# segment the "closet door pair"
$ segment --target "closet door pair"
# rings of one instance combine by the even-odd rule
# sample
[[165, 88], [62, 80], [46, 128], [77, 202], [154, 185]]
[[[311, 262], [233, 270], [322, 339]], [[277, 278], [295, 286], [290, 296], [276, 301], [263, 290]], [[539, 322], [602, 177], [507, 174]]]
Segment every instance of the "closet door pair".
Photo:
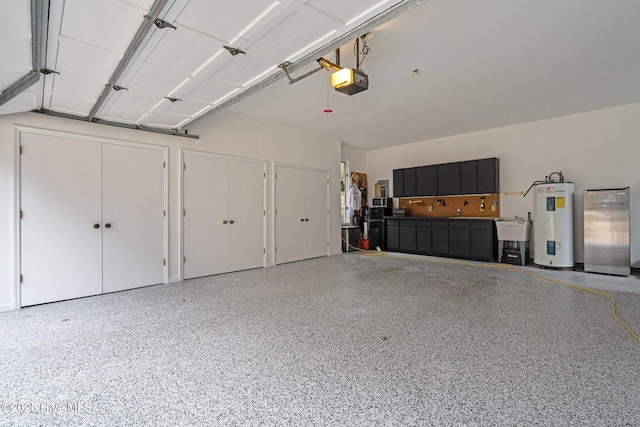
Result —
[[21, 132], [20, 137], [21, 152], [20, 159], [20, 305], [25, 306], [135, 288], [164, 282], [166, 263], [164, 257], [165, 225], [165, 165], [163, 149], [156, 149], [83, 140], [78, 137]]

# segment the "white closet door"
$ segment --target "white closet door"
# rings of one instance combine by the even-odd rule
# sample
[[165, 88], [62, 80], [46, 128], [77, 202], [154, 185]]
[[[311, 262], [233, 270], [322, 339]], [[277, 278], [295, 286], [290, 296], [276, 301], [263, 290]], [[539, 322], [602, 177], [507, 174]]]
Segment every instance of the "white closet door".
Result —
[[312, 258], [328, 255], [328, 214], [327, 173], [325, 172], [306, 170], [304, 174], [305, 179], [304, 202], [305, 230], [304, 229], [305, 240], [304, 242], [305, 246], [304, 253], [306, 258]]
[[164, 203], [164, 182], [163, 153], [158, 150], [108, 144], [103, 144], [103, 293], [112, 292], [160, 283], [164, 282], [164, 219], [163, 215]]
[[265, 244], [264, 240], [265, 220], [265, 176], [264, 164], [242, 161], [228, 160], [228, 217], [229, 221], [228, 228], [228, 271], [234, 271], [260, 267], [264, 266], [264, 256]]
[[21, 199], [20, 204], [23, 215], [21, 223], [21, 272], [23, 279], [21, 290], [21, 306], [25, 306], [98, 294], [102, 292], [101, 236], [102, 232], [101, 209], [101, 145], [67, 138], [21, 133], [23, 152], [21, 159]]
[[185, 169], [183, 173], [183, 203], [185, 214], [183, 221], [183, 245], [185, 258], [183, 276], [186, 279], [216, 274], [227, 271], [227, 235], [229, 227], [227, 212], [228, 173], [227, 160], [210, 156], [185, 153], [184, 158]]
[[290, 262], [304, 259], [305, 246], [304, 241], [304, 216], [303, 212], [305, 185], [305, 177], [304, 170], [276, 165], [275, 204], [276, 213], [275, 218], [275, 241], [276, 247], [275, 260], [276, 264]]

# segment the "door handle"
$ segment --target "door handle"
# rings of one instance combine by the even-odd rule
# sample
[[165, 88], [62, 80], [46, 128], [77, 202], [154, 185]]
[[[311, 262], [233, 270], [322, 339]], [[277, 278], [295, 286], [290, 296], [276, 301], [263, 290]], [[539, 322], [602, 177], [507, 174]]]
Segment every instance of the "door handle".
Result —
[[94, 225], [93, 223], [93, 228], [96, 229], [97, 229], [101, 226], [99, 224], [95, 223]]
[[304, 222], [304, 219], [302, 218], [299, 220], [302, 222]]
[[223, 220], [223, 224], [227, 224], [229, 222], [227, 220]]
[[109, 223], [108, 223], [103, 226], [108, 229], [109, 228], [111, 227], [111, 224]]
[[234, 224], [234, 220], [230, 220], [229, 222], [230, 224]]
[[306, 217], [305, 222], [308, 222], [310, 220], [307, 218]]

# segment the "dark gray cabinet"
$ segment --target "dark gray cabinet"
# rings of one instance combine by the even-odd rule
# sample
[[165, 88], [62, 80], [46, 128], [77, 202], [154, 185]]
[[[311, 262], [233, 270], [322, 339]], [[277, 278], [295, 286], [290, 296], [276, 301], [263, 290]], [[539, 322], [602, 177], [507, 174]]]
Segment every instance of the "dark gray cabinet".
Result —
[[477, 173], [476, 194], [498, 194], [500, 191], [499, 185], [500, 181], [499, 172], [499, 158], [488, 158], [486, 159], [481, 159], [476, 161]]
[[448, 220], [444, 219], [445, 220], [432, 220], [432, 250], [433, 254], [447, 256], [449, 252]]
[[469, 257], [470, 253], [470, 222], [465, 220], [453, 220], [449, 222], [449, 255], [461, 257]]
[[400, 240], [399, 247], [402, 252], [415, 253], [416, 251], [416, 220], [401, 220], [400, 223]]
[[472, 194], [477, 193], [477, 160], [472, 160], [470, 161], [460, 162], [460, 168], [461, 194]]
[[407, 168], [403, 169], [397, 169], [393, 171], [393, 197], [413, 197], [417, 195], [416, 188], [416, 168]]
[[393, 197], [404, 197], [441, 196], [467, 194], [496, 194], [500, 193], [499, 184], [499, 158], [494, 158], [483, 159], [466, 161], [393, 170]]
[[424, 166], [416, 168], [416, 196], [434, 196], [438, 195], [437, 180], [437, 165], [432, 165], [428, 166]]
[[393, 172], [393, 197], [404, 197], [404, 169], [394, 169]]
[[445, 256], [468, 259], [495, 262], [497, 258], [497, 238], [494, 221], [490, 219], [454, 219], [410, 218], [386, 219], [387, 243], [389, 251]]
[[427, 255], [432, 253], [432, 224], [431, 220], [419, 219], [416, 223], [416, 250], [418, 253]]
[[386, 221], [387, 249], [390, 251], [400, 251], [400, 220], [387, 219]]
[[461, 194], [460, 189], [460, 162], [455, 163], [450, 163], [437, 165], [437, 183], [438, 195], [442, 196], [447, 195], [454, 195]]
[[495, 229], [495, 225], [493, 220], [478, 220], [476, 221], [470, 221], [470, 252], [469, 257], [472, 259], [488, 261], [497, 261], [497, 235]]

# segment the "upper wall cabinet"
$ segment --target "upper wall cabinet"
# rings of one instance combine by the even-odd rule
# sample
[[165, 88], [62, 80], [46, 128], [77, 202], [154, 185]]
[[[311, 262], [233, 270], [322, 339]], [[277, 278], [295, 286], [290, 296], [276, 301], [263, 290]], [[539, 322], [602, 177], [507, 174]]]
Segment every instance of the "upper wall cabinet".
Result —
[[460, 187], [460, 162], [457, 163], [437, 164], [437, 181], [438, 195], [452, 195], [461, 194]]
[[417, 167], [413, 168], [395, 169], [393, 173], [393, 197], [399, 197], [442, 196], [464, 194], [499, 194], [499, 158], [488, 158], [475, 160]]
[[421, 196], [434, 196], [438, 194], [437, 181], [437, 165], [431, 165], [429, 166], [424, 166], [416, 168], [416, 195]]
[[417, 168], [407, 168], [403, 169], [397, 169], [393, 171], [393, 197], [413, 197], [418, 195], [416, 187], [416, 172]]

